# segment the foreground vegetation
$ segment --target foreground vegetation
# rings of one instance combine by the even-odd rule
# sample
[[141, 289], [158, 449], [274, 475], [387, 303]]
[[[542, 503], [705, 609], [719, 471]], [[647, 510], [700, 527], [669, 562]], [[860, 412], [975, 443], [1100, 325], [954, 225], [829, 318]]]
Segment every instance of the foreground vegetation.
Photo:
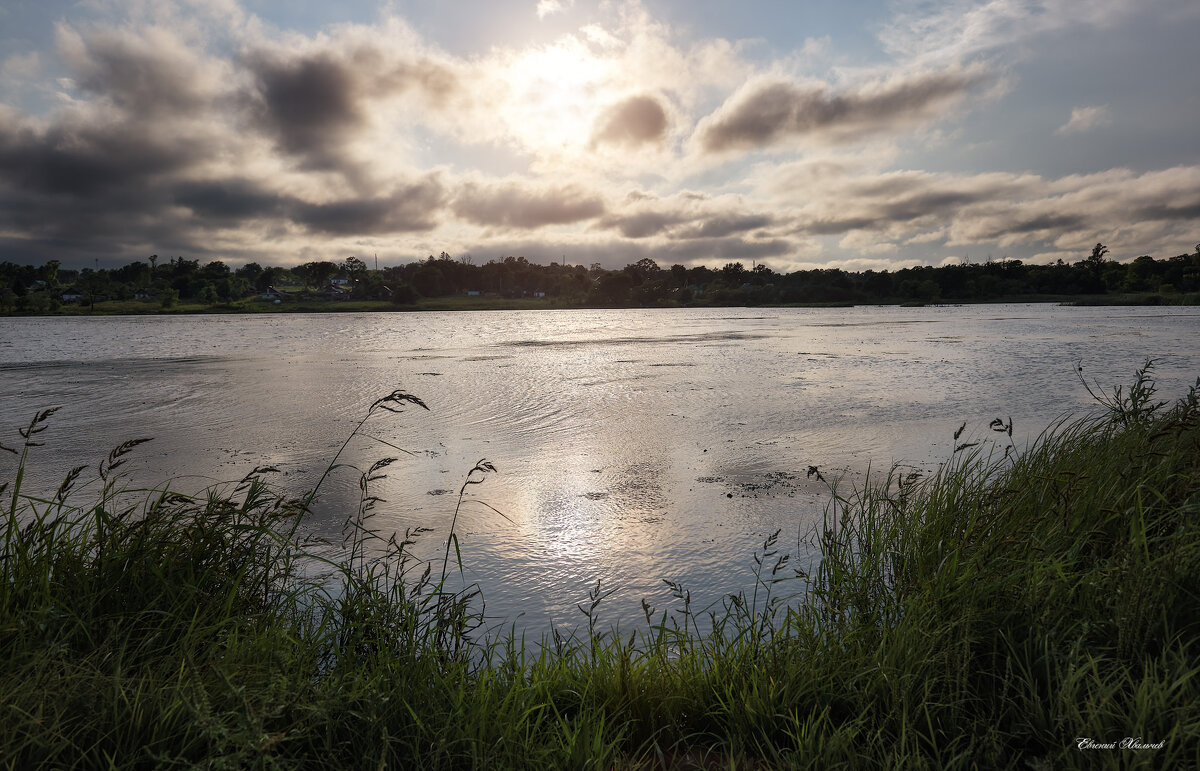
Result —
[[554, 263], [543, 265], [512, 256], [476, 265], [468, 255], [456, 259], [443, 252], [439, 257], [373, 270], [354, 256], [341, 262], [315, 261], [287, 268], [249, 263], [233, 270], [220, 260], [204, 264], [179, 257], [160, 265], [157, 255], [114, 269], [63, 270], [56, 260], [40, 266], [0, 263], [0, 313], [20, 314], [135, 313], [461, 309], [507, 309], [565, 307], [650, 307], [1031, 301], [1099, 304], [1200, 305], [1200, 243], [1193, 253], [1157, 260], [1146, 254], [1126, 263], [1109, 260], [1106, 246], [1097, 243], [1090, 254], [1071, 264], [1028, 265], [1016, 259], [853, 273], [835, 269], [800, 270], [782, 274], [763, 266], [730, 262], [718, 270], [679, 264], [664, 268], [648, 257], [618, 270]]
[[[94, 488], [80, 486], [82, 471], [72, 471], [54, 496], [34, 497], [22, 488], [24, 462], [50, 415], [42, 412], [22, 433], [18, 471], [6, 487], [0, 589], [0, 761], [10, 767], [164, 767], [541, 768], [1059, 768], [1200, 767], [1200, 383], [1173, 407], [1156, 403], [1148, 371], [1129, 390], [1095, 394], [1107, 406], [1103, 416], [1059, 425], [1023, 453], [963, 441], [941, 473], [925, 481], [891, 475], [836, 495], [812, 542], [824, 557], [811, 575], [793, 570], [772, 537], [755, 556], [758, 588], [701, 612], [681, 586], [673, 609], [647, 609], [639, 630], [610, 630], [601, 621], [604, 593], [598, 585], [579, 636], [546, 638], [540, 647], [481, 635], [476, 595], [445, 589], [458, 550], [452, 524], [442, 560], [428, 566], [408, 557], [412, 538], [374, 533], [369, 516], [381, 503], [370, 492], [391, 459], [360, 472], [363, 497], [340, 562], [313, 560], [297, 536], [315, 491], [298, 500], [270, 493], [258, 469], [234, 488], [194, 498], [166, 491], [121, 491], [120, 466], [136, 442], [118, 447], [100, 466]], [[424, 405], [399, 391], [373, 405], [367, 419]], [[493, 469], [482, 461], [465, 481], [463, 491]], [[1129, 737], [1143, 749], [1104, 748]]]

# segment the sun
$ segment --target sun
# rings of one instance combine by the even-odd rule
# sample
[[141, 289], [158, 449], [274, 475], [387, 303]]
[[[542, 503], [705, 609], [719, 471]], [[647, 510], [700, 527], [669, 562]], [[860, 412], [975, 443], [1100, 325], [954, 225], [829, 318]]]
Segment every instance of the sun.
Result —
[[613, 64], [595, 55], [588, 45], [577, 38], [567, 37], [550, 45], [529, 50], [519, 55], [512, 63], [506, 76], [512, 94], [513, 130], [520, 140], [532, 149], [561, 152], [584, 148], [588, 142], [593, 123], [601, 108], [600, 101], [606, 86], [610, 82]]

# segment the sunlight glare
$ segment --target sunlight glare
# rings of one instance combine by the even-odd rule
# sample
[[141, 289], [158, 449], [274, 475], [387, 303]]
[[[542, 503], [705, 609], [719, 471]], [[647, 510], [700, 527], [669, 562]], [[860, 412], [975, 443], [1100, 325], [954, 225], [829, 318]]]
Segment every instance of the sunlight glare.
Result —
[[508, 78], [513, 89], [514, 107], [519, 119], [514, 121], [513, 129], [521, 141], [532, 149], [560, 151], [584, 147], [588, 141], [592, 123], [600, 109], [599, 93], [608, 79], [612, 64], [596, 56], [585, 43], [574, 37], [568, 37], [548, 46], [534, 49], [524, 53], [512, 63]]

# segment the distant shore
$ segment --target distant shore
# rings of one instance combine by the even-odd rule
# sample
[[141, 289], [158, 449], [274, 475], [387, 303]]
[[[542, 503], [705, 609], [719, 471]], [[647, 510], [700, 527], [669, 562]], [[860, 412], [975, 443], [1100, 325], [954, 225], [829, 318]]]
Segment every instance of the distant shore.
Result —
[[728, 307], [793, 308], [841, 308], [859, 306], [880, 306], [917, 307], [957, 305], [989, 305], [1011, 303], [1036, 303], [1083, 306], [1200, 306], [1200, 293], [1176, 294], [1115, 293], [1100, 295], [1023, 295], [983, 300], [957, 300], [922, 302], [903, 300], [872, 302], [781, 303], [755, 305], [703, 303], [640, 305], [611, 305], [572, 301], [559, 298], [519, 298], [462, 296], [418, 299], [412, 303], [400, 304], [378, 300], [289, 300], [277, 302], [257, 299], [225, 303], [182, 302], [165, 309], [157, 302], [133, 300], [113, 300], [97, 302], [94, 306], [83, 304], [63, 305], [52, 311], [11, 311], [0, 313], [4, 317], [158, 315], [297, 313], [397, 312], [592, 309], [650, 309]]

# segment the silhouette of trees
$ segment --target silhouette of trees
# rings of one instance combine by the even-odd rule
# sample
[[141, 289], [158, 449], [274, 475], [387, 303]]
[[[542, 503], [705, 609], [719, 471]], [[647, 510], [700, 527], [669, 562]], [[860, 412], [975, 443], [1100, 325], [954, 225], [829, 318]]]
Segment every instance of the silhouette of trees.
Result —
[[178, 302], [235, 303], [273, 286], [287, 290], [322, 288], [335, 276], [348, 279], [355, 299], [381, 300], [403, 305], [421, 299], [473, 293], [509, 298], [543, 296], [557, 304], [577, 306], [747, 305], [789, 303], [952, 302], [1044, 297], [1055, 298], [1110, 292], [1137, 293], [1144, 302], [1200, 302], [1200, 243], [1193, 252], [1160, 260], [1146, 254], [1124, 263], [1109, 259], [1109, 248], [1099, 242], [1078, 262], [1031, 265], [1012, 259], [853, 273], [834, 268], [777, 273], [767, 266], [729, 262], [719, 269], [675, 264], [665, 269], [650, 256], [620, 268], [533, 262], [522, 256], [503, 256], [480, 263], [443, 253], [421, 260], [373, 271], [357, 256], [339, 262], [309, 261], [290, 269], [251, 262], [234, 269], [218, 259], [205, 263], [176, 256], [163, 265], [156, 255], [112, 269], [64, 269], [56, 259], [39, 266], [0, 262], [0, 313], [54, 311], [63, 297], [81, 296], [88, 307], [107, 299], [157, 301], [167, 308]]

